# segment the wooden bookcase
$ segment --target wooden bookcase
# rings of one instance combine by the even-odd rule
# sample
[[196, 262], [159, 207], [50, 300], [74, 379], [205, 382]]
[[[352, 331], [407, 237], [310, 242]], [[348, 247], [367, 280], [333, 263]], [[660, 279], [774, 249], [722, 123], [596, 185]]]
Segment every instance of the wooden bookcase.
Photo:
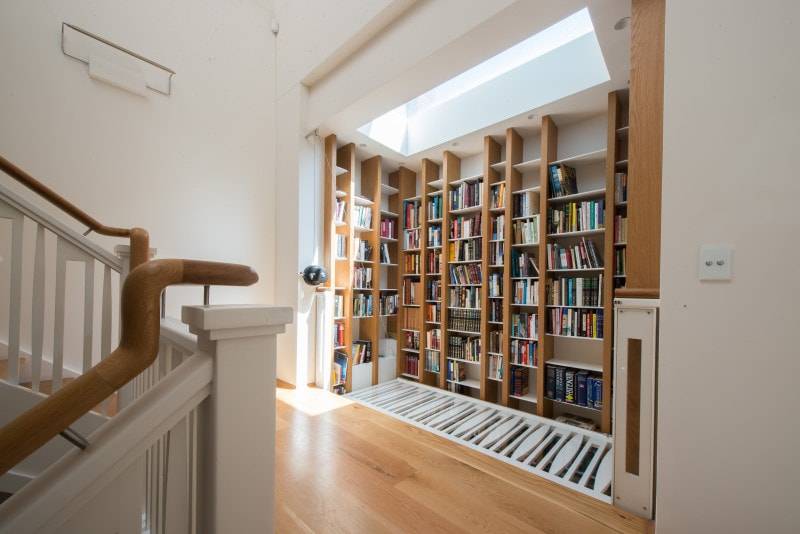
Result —
[[[403, 167], [389, 175], [388, 183], [381, 183], [380, 158], [371, 158], [361, 163], [361, 190], [374, 204], [373, 218], [398, 217], [397, 237], [381, 237], [377, 229], [371, 234], [377, 263], [380, 243], [389, 243], [398, 266], [385, 266], [400, 295], [397, 316], [390, 318], [398, 343], [396, 375], [546, 417], [555, 417], [564, 411], [592, 418], [606, 434], [611, 431], [611, 401], [615, 251], [624, 245], [615, 241], [614, 216], [626, 214], [627, 202], [616, 197], [617, 174], [626, 170], [628, 136], [627, 91], [609, 93], [606, 126], [599, 115], [577, 123], [567, 120], [561, 131], [552, 117], [543, 116], [539, 125], [484, 138], [480, 171], [475, 171], [475, 158], [462, 159], [449, 151], [443, 152], [441, 164], [428, 159], [421, 160], [419, 181], [416, 173]], [[602, 378], [602, 408], [586, 407], [549, 398], [547, 384], [549, 367], [565, 368], [586, 377]], [[605, 211], [603, 227], [569, 231], [552, 232], [549, 223], [557, 209], [599, 209], [601, 201]], [[602, 264], [588, 267], [548, 267], [548, 246], [572, 247], [591, 242]], [[554, 283], [581, 278], [599, 288], [599, 303], [550, 301], [549, 289]], [[460, 338], [480, 339], [478, 361], [460, 361], [468, 370], [466, 380], [449, 379], [450, 344]], [[352, 144], [338, 149], [337, 164], [325, 172], [336, 180], [336, 194], [356, 202], [349, 176], [356, 163]], [[552, 330], [557, 316], [584, 314], [602, 322], [602, 336], [566, 334]], [[577, 192], [557, 197], [551, 189], [550, 170], [552, 164], [573, 167], [576, 173]], [[453, 205], [451, 194], [464, 184], [482, 184], [479, 204], [465, 208]], [[453, 238], [450, 232], [459, 217], [481, 216], [479, 235]], [[335, 284], [340, 294], [352, 294], [349, 282], [354, 260], [336, 259]], [[451, 273], [467, 266], [479, 266], [481, 283], [459, 284]], [[477, 306], [468, 310], [454, 297], [466, 287], [480, 292]], [[361, 328], [361, 336], [373, 340], [374, 360], [377, 364], [379, 338], [378, 320]], [[441, 197], [441, 217], [430, 217], [429, 203]], [[353, 237], [354, 228], [347, 217], [345, 223], [334, 231]], [[408, 302], [404, 286], [417, 282], [415, 302]], [[468, 330], [454, 325], [466, 310], [471, 314]], [[405, 210], [410, 203], [418, 206], [419, 219], [409, 220]], [[380, 210], [382, 195], [391, 194], [387, 210]], [[441, 254], [438, 270], [431, 265], [432, 256]], [[439, 349], [428, 340], [438, 330]], [[372, 290], [376, 306], [383, 288]], [[440, 305], [438, 322], [429, 307]], [[412, 247], [405, 235], [419, 233]], [[344, 306], [348, 315], [353, 310], [349, 297]], [[373, 383], [380, 381], [376, 364], [373, 370]], [[441, 243], [434, 242], [433, 235], [440, 228]], [[431, 293], [435, 283], [441, 283], [439, 295]], [[349, 355], [353, 329], [347, 329]], [[575, 149], [589, 143], [589, 152]], [[480, 244], [464, 250], [463, 243]], [[472, 164], [467, 177], [461, 170]], [[536, 318], [534, 332], [528, 328]], [[523, 262], [525, 270], [514, 267]], [[527, 295], [517, 301], [517, 293]]]
[[[398, 286], [400, 290], [400, 303], [398, 313], [398, 342], [397, 375], [418, 381], [422, 379], [424, 360], [424, 339], [422, 335], [422, 308], [425, 280], [422, 262], [424, 255], [424, 241], [422, 237], [422, 195], [417, 193], [417, 174], [402, 166], [397, 172], [400, 203], [398, 240], [400, 248]], [[409, 206], [419, 206], [418, 217], [410, 217], [407, 210]], [[413, 301], [408, 292], [412, 284], [416, 287]], [[416, 262], [417, 268], [408, 268], [412, 262]], [[417, 236], [411, 244], [413, 234]], [[413, 336], [417, 338], [417, 342], [412, 341]]]

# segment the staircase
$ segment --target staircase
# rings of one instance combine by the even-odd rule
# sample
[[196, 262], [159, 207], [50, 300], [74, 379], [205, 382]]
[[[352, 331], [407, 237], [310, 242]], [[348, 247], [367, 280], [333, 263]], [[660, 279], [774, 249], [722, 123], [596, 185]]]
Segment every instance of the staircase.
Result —
[[[266, 306], [184, 306], [181, 322], [161, 315], [166, 288], [171, 284], [250, 285], [259, 277], [247, 266], [187, 260], [152, 260], [147, 231], [105, 226], [0, 156], [0, 169], [89, 229], [82, 235], [0, 183], [0, 532], [121, 532], [272, 531], [274, 436], [274, 389], [263, 386], [275, 380], [275, 338], [291, 319], [291, 309]], [[86, 237], [91, 232], [130, 240], [109, 253]]]

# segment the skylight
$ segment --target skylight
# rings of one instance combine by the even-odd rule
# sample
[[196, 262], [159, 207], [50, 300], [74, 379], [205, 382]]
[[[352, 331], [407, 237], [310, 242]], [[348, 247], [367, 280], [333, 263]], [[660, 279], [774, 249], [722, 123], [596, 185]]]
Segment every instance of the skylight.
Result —
[[[358, 131], [398, 153], [407, 156], [505, 119], [610, 79], [594, 31], [588, 9], [584, 8], [534, 35], [365, 124]], [[519, 86], [509, 94], [503, 86], [512, 81], [526, 85], [523, 92]], [[560, 55], [561, 61], [547, 61], [548, 56]], [[564, 61], [569, 61], [575, 68], [570, 69]], [[504, 95], [503, 101], [497, 98], [498, 93]], [[442, 127], [446, 122], [451, 127]]]

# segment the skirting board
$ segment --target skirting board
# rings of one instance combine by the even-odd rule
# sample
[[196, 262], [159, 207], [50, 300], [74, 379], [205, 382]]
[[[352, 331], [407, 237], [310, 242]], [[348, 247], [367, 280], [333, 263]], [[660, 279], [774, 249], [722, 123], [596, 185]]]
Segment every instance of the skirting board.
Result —
[[348, 398], [383, 413], [551, 481], [607, 503], [612, 503], [613, 457], [612, 440], [609, 436], [465, 396], [402, 379], [398, 379], [349, 394]]

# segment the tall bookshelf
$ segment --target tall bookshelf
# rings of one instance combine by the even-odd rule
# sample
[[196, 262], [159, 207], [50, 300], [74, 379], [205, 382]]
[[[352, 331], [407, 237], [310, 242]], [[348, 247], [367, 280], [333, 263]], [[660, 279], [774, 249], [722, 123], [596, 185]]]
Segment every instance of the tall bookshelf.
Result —
[[422, 275], [424, 282], [424, 300], [422, 306], [421, 337], [423, 337], [423, 382], [430, 385], [439, 385], [445, 368], [443, 360], [441, 318], [444, 289], [442, 284], [443, 254], [445, 239], [443, 195], [443, 180], [439, 177], [440, 166], [428, 159], [422, 159], [420, 170], [423, 196], [422, 231], [423, 246], [422, 261]]
[[[538, 125], [508, 129], [501, 135], [486, 136], [481, 154], [462, 158], [449, 151], [443, 151], [441, 164], [428, 159], [421, 160], [419, 175], [403, 167], [389, 175], [389, 181], [371, 189], [378, 200], [388, 187], [394, 196], [389, 211], [381, 210], [378, 217], [397, 216], [397, 238], [376, 236], [378, 244], [387, 239], [397, 248], [396, 286], [400, 296], [395, 325], [398, 347], [396, 369], [399, 376], [546, 417], [569, 413], [590, 418], [606, 433], [611, 432], [612, 320], [614, 288], [624, 281], [617, 250], [622, 247], [613, 219], [626, 214], [627, 200], [617, 194], [627, 157], [627, 93], [615, 92], [608, 95], [608, 117], [595, 116], [576, 121], [566, 119], [560, 129], [553, 117], [545, 116]], [[559, 398], [548, 379], [554, 375], [575, 385], [602, 384], [602, 398], [595, 404], [580, 405], [570, 398]], [[354, 163], [346, 146], [339, 150], [338, 167], [345, 183]], [[361, 165], [361, 185], [372, 184], [375, 164], [369, 159]], [[350, 199], [354, 192], [342, 183], [341, 194]], [[336, 286], [347, 280], [336, 273]], [[555, 181], [551, 180], [551, 172], [561, 172]], [[455, 364], [466, 371], [457, 374]], [[347, 294], [347, 286], [336, 291]]]
[[[325, 255], [330, 273], [328, 288], [334, 291], [334, 338], [329, 356], [332, 362], [331, 383], [333, 392], [344, 393], [353, 391], [354, 379], [359, 387], [380, 383], [381, 375], [380, 363], [382, 354], [381, 341], [383, 332], [396, 337], [396, 326], [394, 320], [398, 312], [383, 301], [397, 292], [397, 239], [384, 234], [384, 221], [390, 221], [397, 218], [396, 207], [398, 189], [383, 179], [382, 160], [379, 155], [359, 161], [353, 143], [337, 147], [336, 135], [330, 135], [324, 140], [325, 162]], [[389, 257], [395, 261], [382, 261], [381, 246], [385, 243], [388, 247]]]
[[398, 342], [397, 375], [417, 381], [422, 380], [424, 360], [424, 338], [422, 334], [424, 289], [425, 279], [421, 261], [424, 256], [424, 242], [422, 238], [422, 197], [417, 191], [417, 174], [402, 166], [397, 172], [400, 203], [399, 226], [400, 253], [398, 286], [400, 290], [400, 303], [398, 313]]

